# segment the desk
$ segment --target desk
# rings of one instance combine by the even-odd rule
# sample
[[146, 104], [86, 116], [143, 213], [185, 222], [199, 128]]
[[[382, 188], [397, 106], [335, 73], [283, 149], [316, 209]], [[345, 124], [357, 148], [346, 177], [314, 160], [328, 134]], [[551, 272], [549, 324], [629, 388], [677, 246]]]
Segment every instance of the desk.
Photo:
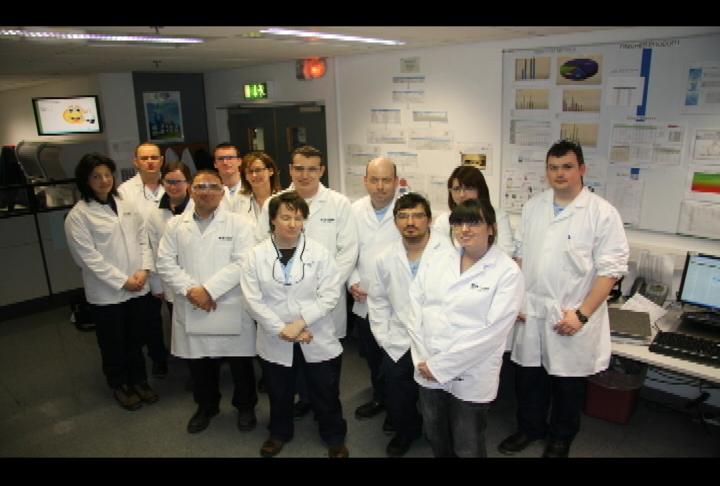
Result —
[[[717, 383], [720, 383], [720, 367], [715, 367], [676, 358], [656, 353], [650, 352], [648, 346], [614, 342], [612, 342], [612, 353], [620, 356], [625, 357], [685, 375]], [[672, 331], [676, 330], [679, 324], [680, 310], [670, 310], [665, 316], [658, 321], [658, 327], [663, 331]]]

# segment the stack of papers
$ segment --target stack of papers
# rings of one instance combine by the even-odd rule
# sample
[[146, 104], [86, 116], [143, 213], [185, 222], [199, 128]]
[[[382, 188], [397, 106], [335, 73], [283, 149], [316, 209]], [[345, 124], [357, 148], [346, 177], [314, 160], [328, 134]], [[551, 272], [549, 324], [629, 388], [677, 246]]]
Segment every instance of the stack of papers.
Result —
[[654, 336], [653, 325], [667, 313], [666, 310], [638, 293], [624, 303], [621, 308], [609, 308], [609, 315], [612, 341], [640, 345], [649, 345]]

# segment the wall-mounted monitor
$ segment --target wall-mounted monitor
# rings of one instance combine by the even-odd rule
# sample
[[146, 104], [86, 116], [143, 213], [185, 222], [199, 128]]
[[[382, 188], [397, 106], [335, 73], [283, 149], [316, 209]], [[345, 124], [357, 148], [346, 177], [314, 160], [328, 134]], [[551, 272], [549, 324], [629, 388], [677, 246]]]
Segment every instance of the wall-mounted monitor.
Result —
[[89, 96], [59, 97], [51, 97], [33, 98], [33, 105], [38, 135], [60, 135], [98, 133], [102, 133], [102, 128], [98, 100], [97, 96], [91, 95]]

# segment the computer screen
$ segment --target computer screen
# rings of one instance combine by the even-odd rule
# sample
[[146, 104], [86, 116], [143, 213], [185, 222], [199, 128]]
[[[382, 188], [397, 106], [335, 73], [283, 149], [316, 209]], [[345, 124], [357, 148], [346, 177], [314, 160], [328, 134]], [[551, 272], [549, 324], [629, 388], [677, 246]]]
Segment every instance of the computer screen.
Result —
[[33, 98], [33, 106], [36, 120], [38, 135], [60, 135], [90, 133], [101, 133], [102, 129], [99, 110], [98, 97], [94, 95], [88, 96]]
[[694, 305], [706, 308], [713, 311], [720, 312], [720, 256], [716, 256], [704, 254], [694, 254], [688, 253], [686, 260], [679, 291], [679, 300], [684, 304]]

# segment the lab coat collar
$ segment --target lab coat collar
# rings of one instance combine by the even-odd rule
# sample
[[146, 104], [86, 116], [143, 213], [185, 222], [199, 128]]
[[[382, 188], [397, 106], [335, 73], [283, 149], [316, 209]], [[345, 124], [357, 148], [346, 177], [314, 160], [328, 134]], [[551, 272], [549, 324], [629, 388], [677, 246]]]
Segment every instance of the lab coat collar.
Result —
[[[328, 200], [328, 195], [329, 191], [320, 181], [317, 193], [312, 197], [312, 204], [319, 202], [323, 203]], [[293, 182], [287, 189], [287, 191], [291, 191], [295, 190]], [[311, 215], [312, 217], [312, 210]]]
[[552, 189], [548, 191], [547, 205], [554, 217], [550, 220], [560, 221], [565, 219], [572, 215], [575, 209], [582, 209], [588, 205], [590, 197], [590, 193], [587, 187], [583, 187], [574, 200], [570, 203], [556, 216], [554, 216], [553, 203], [554, 197], [554, 193]]

